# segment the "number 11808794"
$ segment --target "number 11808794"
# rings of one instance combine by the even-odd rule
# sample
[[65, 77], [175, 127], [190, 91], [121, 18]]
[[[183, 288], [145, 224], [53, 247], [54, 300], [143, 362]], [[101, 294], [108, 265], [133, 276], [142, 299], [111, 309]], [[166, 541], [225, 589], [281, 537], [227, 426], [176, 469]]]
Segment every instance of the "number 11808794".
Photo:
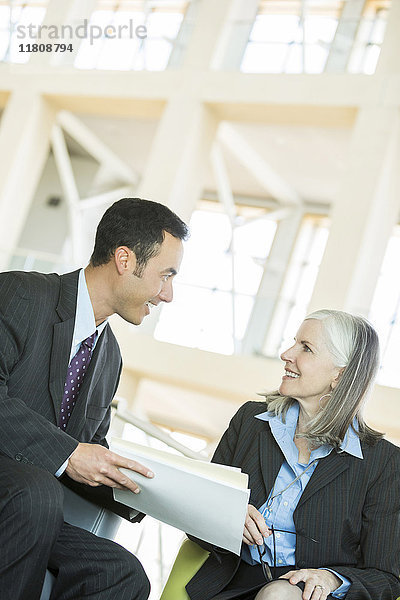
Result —
[[72, 44], [58, 43], [45, 43], [47, 44], [42, 43], [40, 44], [34, 43], [32, 44], [29, 43], [25, 44], [19, 44], [18, 49], [19, 47], [19, 52], [27, 52], [31, 53], [44, 52], [73, 52], [73, 48]]

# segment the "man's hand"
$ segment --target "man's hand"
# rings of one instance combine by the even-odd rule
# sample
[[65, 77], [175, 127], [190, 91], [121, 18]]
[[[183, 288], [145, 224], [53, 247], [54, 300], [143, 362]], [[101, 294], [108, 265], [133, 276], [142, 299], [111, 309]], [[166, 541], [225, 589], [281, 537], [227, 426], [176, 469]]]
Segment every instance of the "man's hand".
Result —
[[151, 479], [154, 475], [148, 468], [135, 461], [130, 460], [112, 452], [101, 445], [84, 443], [80, 443], [70, 457], [68, 463], [66, 470], [68, 476], [78, 482], [93, 486], [105, 485], [114, 488], [131, 491], [138, 494], [140, 490], [137, 484], [119, 470], [119, 468], [125, 468], [141, 474]]
[[267, 526], [264, 518], [258, 510], [253, 505], [249, 504], [243, 534], [243, 542], [249, 545], [257, 544], [262, 546], [263, 542], [263, 537], [268, 537], [271, 533], [270, 529]]

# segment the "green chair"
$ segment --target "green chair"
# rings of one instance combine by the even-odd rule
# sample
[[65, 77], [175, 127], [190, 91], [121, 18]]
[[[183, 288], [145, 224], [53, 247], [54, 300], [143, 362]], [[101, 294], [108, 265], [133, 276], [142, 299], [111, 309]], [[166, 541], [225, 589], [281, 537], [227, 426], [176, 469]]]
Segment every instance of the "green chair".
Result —
[[200, 568], [208, 557], [210, 553], [203, 549], [195, 543], [188, 539], [185, 539], [180, 548], [161, 596], [159, 600], [190, 600], [185, 588], [186, 585]]

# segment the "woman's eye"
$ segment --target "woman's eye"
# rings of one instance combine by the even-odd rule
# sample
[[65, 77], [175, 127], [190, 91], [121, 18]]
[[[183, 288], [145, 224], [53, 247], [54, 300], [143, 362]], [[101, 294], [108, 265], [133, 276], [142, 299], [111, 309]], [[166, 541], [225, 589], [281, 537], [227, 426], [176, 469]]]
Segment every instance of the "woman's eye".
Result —
[[312, 352], [310, 348], [306, 345], [304, 343], [303, 348], [305, 352]]

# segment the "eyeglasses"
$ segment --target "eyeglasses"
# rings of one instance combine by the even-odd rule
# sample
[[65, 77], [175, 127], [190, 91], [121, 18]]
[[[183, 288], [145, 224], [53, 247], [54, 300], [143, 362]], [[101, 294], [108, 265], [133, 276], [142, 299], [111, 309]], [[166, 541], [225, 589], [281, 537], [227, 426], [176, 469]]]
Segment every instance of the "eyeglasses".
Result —
[[273, 540], [273, 569], [272, 574], [270, 567], [267, 562], [262, 559], [266, 553], [266, 548], [264, 543], [262, 546], [257, 545], [258, 553], [264, 576], [267, 582], [270, 582], [276, 579], [276, 543], [275, 532], [287, 533], [301, 536], [315, 543], [321, 543], [313, 538], [302, 533], [297, 533], [297, 532], [279, 529], [275, 529], [273, 525], [269, 528], [272, 532]]

